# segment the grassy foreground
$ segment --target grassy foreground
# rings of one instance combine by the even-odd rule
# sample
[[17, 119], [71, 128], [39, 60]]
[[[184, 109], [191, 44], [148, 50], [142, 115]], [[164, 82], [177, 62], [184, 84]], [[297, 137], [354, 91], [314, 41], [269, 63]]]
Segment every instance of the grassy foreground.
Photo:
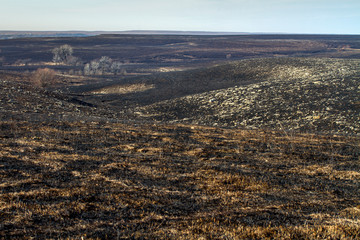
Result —
[[10, 122], [2, 121], [0, 125], [0, 238], [93, 239], [301, 239], [360, 239], [360, 157], [359, 137], [327, 136], [267, 131], [226, 129], [186, 125], [131, 124], [87, 122], [56, 122], [50, 123]]

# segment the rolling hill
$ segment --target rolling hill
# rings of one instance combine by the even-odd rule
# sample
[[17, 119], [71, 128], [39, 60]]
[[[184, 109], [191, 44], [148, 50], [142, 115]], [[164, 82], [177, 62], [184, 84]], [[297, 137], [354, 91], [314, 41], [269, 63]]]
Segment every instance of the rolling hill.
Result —
[[22, 84], [1, 81], [0, 162], [0, 203], [0, 237], [4, 239], [25, 239], [31, 237], [47, 239], [151, 239], [295, 239], [356, 239], [360, 236], [359, 147], [359, 138], [350, 136], [290, 133], [284, 131], [232, 129], [191, 125], [138, 121], [120, 122], [121, 118], [108, 111], [61, 95], [38, 90]]
[[301, 58], [267, 58], [239, 61], [207, 68], [161, 74], [133, 79], [132, 83], [142, 84], [149, 87], [141, 91], [121, 93], [115, 90], [128, 85], [117, 85], [95, 90], [93, 93], [103, 92], [98, 98], [113, 105], [122, 107], [141, 119], [206, 125], [228, 127], [238, 127], [254, 129], [270, 129], [352, 134], [360, 134], [360, 101], [359, 97], [360, 85], [360, 60]]

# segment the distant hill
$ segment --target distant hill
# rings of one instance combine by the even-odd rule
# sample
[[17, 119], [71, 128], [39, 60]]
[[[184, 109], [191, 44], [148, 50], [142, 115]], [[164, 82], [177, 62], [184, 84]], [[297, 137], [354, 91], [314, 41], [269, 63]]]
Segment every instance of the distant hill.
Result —
[[73, 31], [64, 32], [60, 31], [0, 31], [0, 39], [10, 39], [23, 38], [44, 37], [82, 37], [98, 35], [98, 33], [93, 32]]
[[155, 35], [237, 35], [250, 34], [252, 33], [228, 32], [218, 32], [196, 31], [162, 31], [140, 30], [133, 30], [131, 31], [0, 31], [0, 39], [11, 39], [20, 38], [43, 37], [79, 37], [94, 36], [104, 34], [134, 34]]

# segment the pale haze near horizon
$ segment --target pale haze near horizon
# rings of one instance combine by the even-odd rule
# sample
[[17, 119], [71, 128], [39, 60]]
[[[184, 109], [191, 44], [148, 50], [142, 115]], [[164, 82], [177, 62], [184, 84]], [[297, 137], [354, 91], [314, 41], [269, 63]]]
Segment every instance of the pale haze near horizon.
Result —
[[190, 31], [246, 32], [281, 33], [345, 34], [360, 34], [360, 0], [254, 0], [250, 1], [240, 0], [155, 0], [151, 1], [141, 0], [64, 0], [60, 1], [42, 0], [0, 0], [0, 30], [47, 31], [67, 31], [72, 30], [95, 31], [159, 30]]

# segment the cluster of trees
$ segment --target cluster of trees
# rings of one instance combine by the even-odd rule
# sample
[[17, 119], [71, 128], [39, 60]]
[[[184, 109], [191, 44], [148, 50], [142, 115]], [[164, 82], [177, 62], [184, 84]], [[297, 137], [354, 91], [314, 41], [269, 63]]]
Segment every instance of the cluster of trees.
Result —
[[[84, 65], [83, 74], [86, 75], [96, 75], [113, 74], [115, 75], [120, 74], [124, 74], [126, 73], [122, 66], [123, 65], [120, 61], [115, 61], [109, 57], [105, 56], [94, 60]], [[69, 45], [66, 44], [52, 50], [53, 56], [53, 62], [58, 63], [63, 63], [71, 65], [78, 65], [82, 64], [79, 58], [73, 56], [73, 48]]]
[[[115, 61], [109, 57], [105, 56], [94, 60], [84, 65], [83, 74], [86, 75], [93, 75], [114, 74], [114, 75], [126, 73], [122, 63], [118, 61]], [[55, 85], [58, 82], [56, 77], [56, 73], [54, 70], [47, 68], [39, 68], [32, 74], [30, 79], [34, 86], [41, 87], [47, 87]], [[53, 56], [53, 62], [79, 66], [81, 62], [79, 58], [73, 56], [73, 48], [69, 45], [63, 45], [52, 50]], [[0, 65], [2, 59], [0, 57]], [[24, 64], [28, 63], [26, 61]]]
[[94, 75], [113, 74], [115, 75], [120, 74], [125, 74], [125, 70], [122, 67], [122, 63], [118, 61], [115, 61], [109, 57], [105, 56], [104, 56], [99, 59], [94, 60], [89, 63], [85, 64], [84, 69], [84, 74], [87, 75]]

